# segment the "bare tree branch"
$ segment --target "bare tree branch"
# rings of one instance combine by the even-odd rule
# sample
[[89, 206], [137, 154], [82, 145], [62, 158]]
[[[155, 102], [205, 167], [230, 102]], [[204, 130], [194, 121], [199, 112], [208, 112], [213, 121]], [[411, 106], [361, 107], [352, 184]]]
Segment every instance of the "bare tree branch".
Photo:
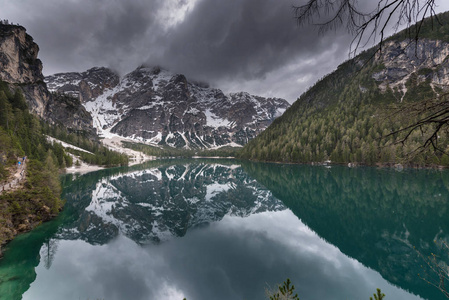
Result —
[[402, 124], [409, 124], [396, 130], [383, 137], [384, 139], [393, 136], [397, 136], [403, 134], [399, 139], [396, 139], [395, 144], [400, 144], [404, 145], [415, 130], [420, 130], [421, 134], [425, 139], [421, 146], [414, 150], [411, 154], [418, 154], [423, 152], [431, 146], [436, 151], [447, 154], [445, 149], [442, 149], [438, 146], [439, 134], [449, 123], [449, 100], [448, 102], [449, 93], [445, 93], [436, 97], [428, 99], [423, 99], [422, 101], [409, 103], [402, 103], [398, 106], [396, 105], [390, 108], [389, 116], [396, 116]]
[[[371, 40], [374, 44], [378, 38], [379, 40], [378, 52], [382, 50], [382, 46], [390, 27], [396, 32], [402, 26], [409, 27], [408, 37], [417, 41], [424, 19], [429, 17], [433, 20], [436, 16], [435, 7], [435, 0], [379, 0], [377, 6], [372, 10], [367, 12], [363, 12], [357, 0], [310, 0], [305, 4], [297, 6], [293, 6], [295, 17], [299, 26], [306, 24], [313, 24], [318, 26], [321, 33], [341, 27], [345, 27], [354, 37], [351, 43], [350, 54], [355, 56], [359, 49], [365, 47]], [[413, 33], [410, 28], [414, 23], [417, 23]]]

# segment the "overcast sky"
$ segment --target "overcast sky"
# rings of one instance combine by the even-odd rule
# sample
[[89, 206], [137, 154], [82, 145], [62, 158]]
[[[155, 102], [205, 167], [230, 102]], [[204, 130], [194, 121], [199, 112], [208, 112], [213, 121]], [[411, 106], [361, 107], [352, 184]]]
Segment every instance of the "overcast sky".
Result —
[[[349, 58], [349, 45], [352, 38], [343, 29], [320, 35], [314, 26], [298, 27], [293, 16], [292, 6], [300, 4], [301, 0], [79, 0], [0, 0], [0, 19], [6, 19], [24, 26], [40, 48], [39, 57], [44, 63], [44, 76], [60, 72], [83, 71], [95, 66], [108, 66], [123, 75], [143, 64], [157, 65], [175, 72], [184, 74], [187, 78], [206, 82], [227, 92], [246, 91], [256, 95], [280, 97], [292, 102], [320, 78], [334, 70], [340, 63]], [[440, 0], [436, 11], [449, 11], [449, 1]], [[376, 3], [371, 0], [362, 0], [369, 4]]]

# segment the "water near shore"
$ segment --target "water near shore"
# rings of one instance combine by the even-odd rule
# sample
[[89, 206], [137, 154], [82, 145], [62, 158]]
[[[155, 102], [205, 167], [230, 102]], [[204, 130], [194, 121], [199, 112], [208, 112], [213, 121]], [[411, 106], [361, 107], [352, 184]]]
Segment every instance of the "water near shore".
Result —
[[436, 252], [440, 264], [448, 263], [449, 253], [444, 253], [434, 240], [448, 240], [449, 173], [432, 170], [406, 170], [401, 172], [371, 168], [356, 168], [288, 165], [253, 163], [228, 160], [186, 160], [165, 162], [155, 161], [133, 167], [104, 170], [80, 176], [68, 174], [63, 178], [65, 209], [59, 217], [18, 238], [9, 244], [0, 263], [0, 295], [5, 299], [158, 299], [265, 299], [265, 290], [290, 277], [301, 299], [367, 299], [378, 287], [391, 299], [445, 299], [440, 291], [423, 280], [418, 274], [433, 282], [439, 279], [427, 267], [425, 257]]

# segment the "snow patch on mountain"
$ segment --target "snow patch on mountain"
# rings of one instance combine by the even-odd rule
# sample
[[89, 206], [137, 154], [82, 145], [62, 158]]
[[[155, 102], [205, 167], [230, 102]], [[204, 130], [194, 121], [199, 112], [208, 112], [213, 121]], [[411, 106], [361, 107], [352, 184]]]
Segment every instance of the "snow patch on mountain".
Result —
[[225, 127], [229, 126], [229, 121], [225, 119], [223, 119], [217, 116], [208, 109], [207, 108], [205, 112], [207, 123], [207, 125], [216, 128], [221, 127]]
[[91, 101], [84, 103], [86, 110], [91, 113], [94, 122], [94, 126], [101, 134], [105, 129], [109, 128], [126, 113], [126, 109], [122, 110], [122, 113], [119, 112], [116, 106], [112, 100], [113, 96], [122, 89], [120, 84], [112, 89], [105, 90], [104, 93], [99, 96], [93, 101]]

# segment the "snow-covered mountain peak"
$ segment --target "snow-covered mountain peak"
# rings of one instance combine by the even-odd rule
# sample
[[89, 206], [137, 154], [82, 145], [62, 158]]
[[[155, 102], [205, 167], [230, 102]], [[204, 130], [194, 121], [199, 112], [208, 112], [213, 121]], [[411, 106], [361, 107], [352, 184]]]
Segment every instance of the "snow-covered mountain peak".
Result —
[[226, 95], [219, 89], [209, 87], [209, 85], [189, 81], [183, 74], [175, 74], [159, 67], [142, 66], [120, 78], [111, 70], [104, 68], [94, 68], [82, 73], [70, 73], [56, 74], [45, 79], [51, 90], [70, 94], [79, 98], [94, 119], [94, 125], [100, 135], [114, 134], [146, 143], [188, 148], [209, 148], [227, 145], [238, 145], [242, 146], [264, 129], [290, 105], [283, 99], [268, 99], [243, 92]]

